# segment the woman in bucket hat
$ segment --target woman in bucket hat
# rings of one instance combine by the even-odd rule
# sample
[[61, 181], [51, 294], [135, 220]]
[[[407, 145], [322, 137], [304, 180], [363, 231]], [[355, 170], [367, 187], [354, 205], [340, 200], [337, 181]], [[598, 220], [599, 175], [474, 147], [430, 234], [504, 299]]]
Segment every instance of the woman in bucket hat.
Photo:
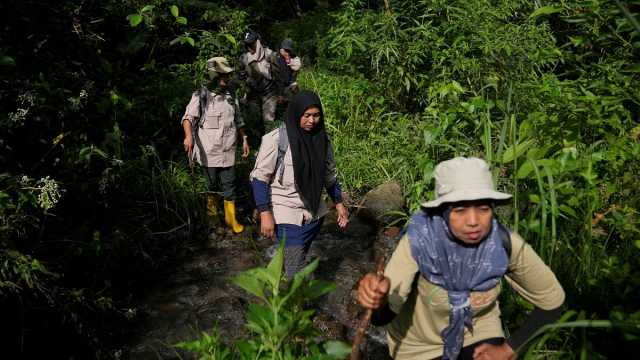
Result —
[[[412, 215], [407, 233], [400, 241], [386, 267], [384, 277], [368, 274], [361, 279], [358, 288], [358, 302], [364, 307], [375, 310], [372, 319], [374, 325], [387, 325], [387, 335], [390, 353], [393, 358], [405, 360], [422, 359], [509, 359], [523, 342], [543, 325], [555, 321], [560, 315], [565, 296], [563, 289], [552, 272], [529, 245], [517, 234], [506, 229], [495, 216], [495, 205], [510, 199], [511, 195], [495, 191], [489, 166], [482, 159], [458, 157], [441, 163], [435, 168], [436, 198], [422, 204], [422, 209]], [[525, 299], [535, 305], [535, 309], [520, 329], [506, 340], [501, 324], [498, 302], [502, 277]]]
[[244, 125], [239, 108], [238, 102], [229, 90], [229, 84], [234, 70], [225, 57], [215, 57], [207, 60], [207, 70], [214, 87], [210, 90], [204, 87], [198, 91], [194, 92], [181, 120], [184, 132], [184, 148], [188, 155], [191, 164], [196, 161], [203, 166], [209, 181], [209, 192], [207, 198], [207, 214], [214, 222], [217, 217], [217, 198], [213, 191], [218, 177], [223, 189], [225, 223], [236, 233], [241, 233], [245, 227], [236, 220], [235, 195], [235, 176], [234, 172], [237, 132], [242, 138], [242, 157], [246, 158], [250, 151], [248, 141], [243, 129]]

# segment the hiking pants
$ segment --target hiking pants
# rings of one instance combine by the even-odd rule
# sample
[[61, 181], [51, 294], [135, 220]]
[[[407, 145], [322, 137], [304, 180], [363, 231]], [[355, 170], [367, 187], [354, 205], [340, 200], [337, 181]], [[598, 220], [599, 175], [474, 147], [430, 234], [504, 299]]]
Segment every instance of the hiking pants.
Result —
[[209, 187], [209, 191], [216, 191], [217, 178], [219, 178], [223, 192], [223, 196], [225, 200], [230, 201], [235, 200], [235, 178], [234, 167], [233, 166], [229, 167], [205, 167], [205, 172], [208, 178]]
[[284, 256], [285, 274], [288, 279], [292, 279], [295, 274], [303, 269], [307, 264], [307, 255], [312, 243], [315, 239], [320, 231], [324, 218], [319, 219], [300, 226], [291, 224], [276, 224], [276, 234], [278, 242], [285, 241]]

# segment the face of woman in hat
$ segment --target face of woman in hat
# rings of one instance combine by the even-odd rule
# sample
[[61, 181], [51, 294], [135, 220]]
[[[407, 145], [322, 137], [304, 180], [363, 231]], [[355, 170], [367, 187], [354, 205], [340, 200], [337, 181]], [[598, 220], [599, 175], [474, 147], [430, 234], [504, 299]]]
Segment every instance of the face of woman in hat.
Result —
[[490, 231], [493, 217], [493, 208], [489, 200], [476, 200], [474, 201], [464, 201], [451, 204], [451, 209], [449, 217], [449, 229], [456, 238], [466, 244], [473, 245], [478, 244], [486, 238]]
[[316, 106], [311, 106], [305, 110], [300, 118], [300, 126], [304, 131], [310, 132], [320, 123], [321, 119], [321, 110]]
[[220, 88], [224, 89], [228, 87], [231, 77], [231, 73], [218, 73], [217, 76], [218, 84], [220, 87]]

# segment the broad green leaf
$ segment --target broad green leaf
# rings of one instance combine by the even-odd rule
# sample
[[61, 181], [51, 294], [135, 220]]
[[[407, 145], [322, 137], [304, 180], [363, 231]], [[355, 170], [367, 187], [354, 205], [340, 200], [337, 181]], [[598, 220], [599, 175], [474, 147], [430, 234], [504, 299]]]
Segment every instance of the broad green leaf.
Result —
[[264, 293], [264, 289], [263, 284], [261, 284], [258, 278], [254, 275], [252, 270], [244, 272], [232, 278], [232, 282], [245, 290], [250, 293], [264, 300], [265, 298]]
[[12, 57], [4, 55], [2, 56], [0, 56], [0, 66], [15, 66], [15, 61]]
[[176, 21], [178, 24], [185, 25], [187, 24], [187, 18], [185, 17], [180, 16], [176, 18]]
[[316, 269], [319, 264], [319, 259], [315, 259], [312, 263], [308, 265], [302, 270], [295, 274], [292, 282], [290, 286], [287, 290], [287, 295], [283, 297], [283, 303], [285, 303], [296, 291], [302, 284], [305, 279]]
[[237, 47], [237, 43], [233, 35], [226, 33], [223, 34], [223, 35], [227, 41], [235, 47]]
[[185, 41], [193, 47], [195, 46], [195, 40], [192, 38], [188, 36], [186, 38], [185, 36]]
[[131, 14], [127, 16], [127, 18], [129, 21], [131, 27], [135, 27], [139, 25], [142, 21], [142, 16], [138, 14]]
[[176, 5], [172, 5], [170, 8], [170, 11], [172, 15], [176, 18], [179, 16], [179, 10], [177, 6]]
[[540, 16], [548, 15], [560, 12], [564, 9], [561, 8], [552, 6], [545, 6], [535, 10], [529, 17], [529, 19], [533, 19]]
[[532, 147], [527, 151], [527, 158], [532, 158], [530, 159], [538, 160], [543, 159], [547, 155], [549, 151], [553, 146], [554, 145], [548, 144], [544, 145], [540, 145]]
[[245, 325], [248, 330], [254, 333], [259, 334], [265, 334], [266, 332], [264, 328], [258, 324], [253, 322], [247, 322]]
[[257, 304], [249, 304], [247, 312], [247, 321], [265, 329], [268, 330], [272, 327], [273, 315], [274, 315], [271, 309], [261, 305]]
[[343, 359], [347, 357], [351, 352], [351, 347], [349, 344], [339, 341], [328, 341], [324, 344], [324, 348], [327, 354], [334, 358], [339, 359]]
[[529, 201], [533, 202], [531, 203], [536, 203], [536, 204], [540, 203], [540, 199], [539, 195], [535, 194], [529, 194]]
[[503, 163], [508, 163], [512, 161], [517, 157], [519, 157], [526, 151], [534, 144], [534, 140], [528, 139], [516, 145], [514, 149], [514, 145], [506, 149], [503, 155], [502, 160]]
[[235, 343], [235, 345], [240, 355], [240, 358], [245, 359], [251, 359], [255, 358], [255, 355], [260, 347], [255, 341], [249, 340], [240, 340]]
[[312, 280], [308, 288], [306, 288], [304, 294], [307, 299], [314, 299], [333, 291], [336, 287], [334, 283], [326, 282], [327, 281]]
[[559, 209], [562, 213], [570, 216], [574, 218], [578, 217], [577, 216], [576, 212], [570, 207], [564, 204], [560, 205], [559, 204]]
[[522, 164], [516, 174], [516, 178], [518, 179], [522, 179], [526, 178], [530, 175], [533, 170], [533, 165], [528, 161], [523, 163]]
[[152, 11], [155, 7], [155, 5], [147, 5], [143, 7], [140, 11], [140, 13], [143, 13]]
[[640, 240], [636, 240], [634, 244], [635, 244], [636, 247], [640, 249]]
[[281, 242], [275, 255], [267, 266], [266, 271], [269, 275], [271, 283], [275, 289], [279, 288], [280, 280], [282, 276], [284, 261], [284, 241]]

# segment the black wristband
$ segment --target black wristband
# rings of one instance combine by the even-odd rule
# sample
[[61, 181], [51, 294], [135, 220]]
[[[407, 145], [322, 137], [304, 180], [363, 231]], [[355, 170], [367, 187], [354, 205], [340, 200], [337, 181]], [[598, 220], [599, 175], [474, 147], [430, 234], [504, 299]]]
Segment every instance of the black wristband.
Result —
[[564, 310], [564, 305], [562, 305], [557, 308], [550, 310], [544, 310], [537, 307], [533, 310], [519, 329], [514, 332], [510, 338], [506, 340], [514, 351], [520, 350], [520, 353], [526, 351], [526, 347], [519, 349], [535, 332], [543, 326], [554, 322], [561, 317]]
[[371, 324], [375, 326], [382, 326], [386, 325], [392, 321], [397, 315], [394, 311], [390, 308], [388, 303], [385, 303], [384, 305], [377, 309], [372, 312], [371, 320]]

